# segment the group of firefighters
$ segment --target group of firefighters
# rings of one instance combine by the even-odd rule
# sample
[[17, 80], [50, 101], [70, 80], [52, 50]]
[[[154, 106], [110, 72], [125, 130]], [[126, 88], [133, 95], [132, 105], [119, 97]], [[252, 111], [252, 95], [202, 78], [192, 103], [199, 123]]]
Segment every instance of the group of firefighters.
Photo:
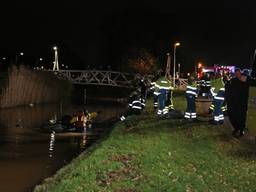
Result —
[[[184, 113], [184, 118], [190, 121], [197, 121], [196, 103], [196, 99], [199, 95], [213, 101], [209, 109], [209, 114], [212, 114], [212, 118], [209, 123], [216, 125], [224, 123], [224, 114], [227, 114], [234, 129], [232, 133], [234, 137], [238, 137], [244, 135], [246, 117], [248, 101], [249, 86], [256, 84], [256, 81], [247, 74], [243, 74], [239, 68], [237, 68], [234, 74], [215, 74], [213, 78], [206, 73], [201, 79], [197, 79], [191, 76], [188, 78], [188, 82], [185, 93], [187, 103], [187, 107]], [[151, 82], [149, 86], [153, 93], [153, 104], [158, 116], [164, 117], [172, 111], [174, 111], [172, 96], [174, 88], [171, 81], [164, 76], [162, 76]], [[144, 109], [146, 102], [148, 87], [144, 79], [142, 79], [137, 90], [133, 92], [129, 99], [129, 111], [120, 118], [123, 121], [132, 114], [140, 114]]]

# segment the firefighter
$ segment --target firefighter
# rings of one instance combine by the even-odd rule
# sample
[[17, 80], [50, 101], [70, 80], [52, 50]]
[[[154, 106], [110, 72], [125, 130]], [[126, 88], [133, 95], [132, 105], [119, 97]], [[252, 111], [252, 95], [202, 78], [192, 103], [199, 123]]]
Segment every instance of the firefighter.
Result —
[[173, 96], [173, 89], [170, 89], [167, 93], [166, 104], [165, 109], [169, 111], [170, 111], [174, 110], [173, 99], [172, 100]]
[[159, 94], [157, 89], [155, 85], [156, 85], [156, 82], [155, 81], [159, 78], [158, 75], [155, 75], [154, 79], [150, 82], [150, 89], [153, 93], [153, 106], [156, 111], [158, 107], [158, 96]]
[[191, 76], [188, 80], [188, 84], [186, 90], [187, 107], [186, 111], [184, 115], [184, 118], [190, 120], [195, 120], [197, 117], [196, 113], [196, 109], [195, 98], [197, 97], [198, 93], [197, 85], [194, 78], [192, 77]]
[[[226, 93], [225, 95], [223, 104], [221, 108], [222, 111], [225, 116], [227, 115], [227, 108], [226, 97]], [[223, 82], [225, 86], [224, 86], [225, 88], [227, 84], [229, 84], [230, 79], [229, 74], [224, 74], [223, 77]], [[212, 104], [210, 106], [209, 110], [209, 114], [213, 114], [212, 113], [214, 110], [214, 102], [212, 102]]]
[[204, 73], [204, 74], [200, 82], [201, 89], [201, 93], [203, 97], [209, 97], [210, 95], [211, 83], [210, 78], [210, 74], [208, 73]]
[[[173, 87], [171, 85], [171, 81], [169, 81], [166, 77], [162, 76], [157, 80], [155, 85], [156, 89], [156, 93], [158, 94], [158, 108], [157, 115], [161, 116], [164, 115], [168, 114], [169, 110], [168, 106], [166, 106], [166, 104], [168, 93], [169, 92], [173, 90]], [[168, 104], [169, 100], [167, 103]]]
[[224, 84], [222, 76], [221, 76], [217, 74], [217, 78], [211, 81], [211, 87], [212, 85], [211, 92], [213, 96], [213, 103], [214, 107], [213, 114], [213, 120], [211, 120], [211, 123], [216, 125], [219, 124], [223, 124], [224, 122], [224, 115], [222, 109], [222, 108], [224, 101], [225, 91]]
[[143, 108], [142, 105], [140, 95], [137, 91], [136, 91], [132, 93], [129, 99], [129, 105], [128, 112], [120, 117], [121, 122], [122, 121], [126, 120], [128, 116], [135, 115], [139, 115], [141, 112]]

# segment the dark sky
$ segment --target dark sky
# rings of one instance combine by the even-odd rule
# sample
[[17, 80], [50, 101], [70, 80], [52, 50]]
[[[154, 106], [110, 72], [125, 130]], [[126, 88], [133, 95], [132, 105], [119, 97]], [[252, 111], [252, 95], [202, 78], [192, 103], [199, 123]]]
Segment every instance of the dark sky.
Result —
[[145, 47], [162, 59], [168, 51], [173, 51], [173, 45], [174, 41], [180, 41], [181, 45], [177, 50], [177, 61], [187, 70], [192, 69], [194, 64], [197, 60], [202, 60], [209, 65], [220, 64], [245, 66], [251, 64], [253, 52], [256, 47], [256, 4], [249, 1], [236, 2], [232, 1], [184, 1], [155, 1], [151, 0], [145, 1], [109, 1], [98, 1], [79, 3], [72, 1], [56, 1], [49, 3], [34, 1], [34, 3], [14, 2], [1, 6], [0, 17], [1, 24], [0, 49], [0, 56], [4, 56], [9, 52], [12, 56], [16, 52], [23, 51], [27, 57], [35, 59], [41, 56], [53, 61], [53, 52], [51, 48], [55, 43], [60, 47], [59, 55], [63, 62], [75, 68], [87, 65], [95, 66], [100, 65], [111, 65], [115, 68], [120, 62], [122, 56], [132, 47]]

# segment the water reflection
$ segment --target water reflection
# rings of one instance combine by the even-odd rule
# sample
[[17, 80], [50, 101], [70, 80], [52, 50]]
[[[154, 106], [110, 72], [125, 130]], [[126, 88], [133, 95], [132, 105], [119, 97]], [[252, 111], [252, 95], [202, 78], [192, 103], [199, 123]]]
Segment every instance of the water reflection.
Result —
[[[58, 105], [48, 105], [36, 106], [30, 107], [23, 107], [1, 110], [0, 111], [0, 165], [0, 171], [5, 174], [0, 174], [0, 191], [16, 192], [25, 191], [31, 191], [33, 187], [45, 178], [55, 173], [57, 169], [68, 163], [73, 158], [86, 149], [99, 138], [99, 134], [103, 132], [101, 127], [94, 132], [87, 130], [85, 134], [73, 135], [43, 132], [41, 128], [42, 125], [50, 120], [60, 119], [65, 114], [71, 114], [80, 110], [82, 106], [62, 106], [61, 111]], [[110, 104], [102, 106], [85, 106], [90, 111], [102, 111], [95, 121], [101, 122], [106, 120], [119, 114], [122, 107], [118, 108]], [[16, 184], [13, 185], [14, 180]]]
[[54, 153], [53, 151], [54, 149], [55, 136], [55, 132], [54, 131], [50, 134], [50, 138], [49, 151], [49, 157], [52, 158]]

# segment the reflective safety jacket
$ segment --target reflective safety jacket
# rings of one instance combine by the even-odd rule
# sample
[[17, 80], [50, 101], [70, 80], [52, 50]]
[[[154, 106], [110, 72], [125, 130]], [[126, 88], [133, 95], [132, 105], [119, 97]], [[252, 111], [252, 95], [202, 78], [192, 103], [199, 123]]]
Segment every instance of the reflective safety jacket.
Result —
[[186, 90], [186, 94], [195, 96], [196, 98], [198, 93], [197, 85], [194, 83], [190, 85], [187, 85]]
[[168, 90], [174, 90], [174, 88], [172, 86], [171, 81], [164, 77], [160, 77], [155, 83], [156, 90], [157, 89], [159, 90], [162, 89], [170, 91]]
[[[214, 96], [216, 96], [218, 93], [220, 91], [224, 93], [225, 93], [224, 83], [222, 78], [217, 78], [219, 79], [215, 79], [211, 81], [211, 94]], [[221, 92], [220, 94], [222, 94]]]
[[217, 78], [219, 79], [216, 79], [212, 81], [211, 82], [211, 87], [212, 85], [211, 92], [214, 97], [214, 99], [219, 100], [223, 100], [224, 102], [225, 96], [225, 92], [224, 83], [222, 78]]
[[142, 106], [143, 108], [142, 104], [141, 99], [139, 96], [135, 95], [131, 97], [129, 103], [129, 108], [133, 110], [142, 110]]

